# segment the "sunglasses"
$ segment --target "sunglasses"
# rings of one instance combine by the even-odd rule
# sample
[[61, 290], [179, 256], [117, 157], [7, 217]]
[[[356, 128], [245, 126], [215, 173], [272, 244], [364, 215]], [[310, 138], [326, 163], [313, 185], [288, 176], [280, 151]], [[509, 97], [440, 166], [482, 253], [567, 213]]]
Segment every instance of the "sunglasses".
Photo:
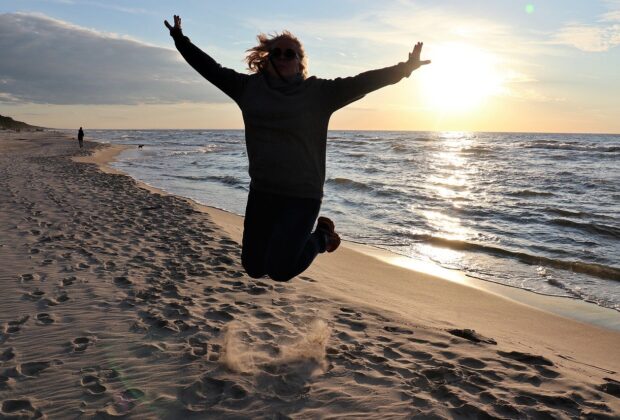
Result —
[[289, 61], [295, 59], [299, 59], [299, 57], [298, 53], [294, 50], [290, 48], [283, 50], [277, 47], [271, 50], [270, 49], [269, 55], [271, 58], [280, 59], [282, 58]]

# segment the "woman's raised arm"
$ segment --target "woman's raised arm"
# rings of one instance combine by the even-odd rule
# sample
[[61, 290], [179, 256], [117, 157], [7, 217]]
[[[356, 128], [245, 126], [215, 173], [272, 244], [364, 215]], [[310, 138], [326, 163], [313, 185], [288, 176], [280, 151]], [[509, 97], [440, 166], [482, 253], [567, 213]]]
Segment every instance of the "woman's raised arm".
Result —
[[405, 77], [409, 77], [413, 71], [424, 65], [430, 64], [431, 60], [420, 60], [423, 43], [418, 42], [410, 53], [406, 62], [402, 62], [396, 65], [376, 70], [364, 72], [352, 77], [325, 80], [323, 85], [324, 95], [328, 106], [332, 112], [362, 98], [366, 94], [383, 87], [396, 83]]
[[231, 69], [223, 67], [207, 54], [191, 43], [188, 37], [184, 36], [182, 32], [180, 16], [174, 14], [174, 27], [166, 19], [164, 22], [165, 26], [169, 29], [171, 37], [174, 39], [176, 48], [190, 65], [199, 73], [210, 82], [221, 90], [237, 103], [245, 86], [248, 76], [237, 72]]

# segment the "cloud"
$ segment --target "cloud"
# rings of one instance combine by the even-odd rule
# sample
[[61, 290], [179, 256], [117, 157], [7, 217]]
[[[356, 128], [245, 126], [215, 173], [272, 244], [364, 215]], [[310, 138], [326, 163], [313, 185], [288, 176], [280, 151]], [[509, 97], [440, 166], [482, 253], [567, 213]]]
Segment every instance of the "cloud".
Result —
[[559, 32], [555, 34], [552, 41], [553, 43], [572, 46], [586, 52], [604, 52], [620, 45], [620, 2], [614, 1], [610, 1], [606, 2], [611, 10], [601, 15], [595, 24], [587, 24], [576, 22], [570, 23], [561, 28]]
[[578, 24], [570, 24], [561, 29], [553, 38], [554, 43], [572, 46], [586, 52], [604, 52], [616, 46], [620, 45], [620, 24], [616, 24], [607, 26], [602, 26]]
[[12, 13], [0, 15], [0, 49], [2, 56], [0, 63], [0, 103], [14, 102], [69, 105], [74, 104], [122, 104], [200, 102], [218, 103], [230, 101], [187, 65], [176, 50], [153, 46], [118, 34], [106, 33], [78, 26], [39, 14]]

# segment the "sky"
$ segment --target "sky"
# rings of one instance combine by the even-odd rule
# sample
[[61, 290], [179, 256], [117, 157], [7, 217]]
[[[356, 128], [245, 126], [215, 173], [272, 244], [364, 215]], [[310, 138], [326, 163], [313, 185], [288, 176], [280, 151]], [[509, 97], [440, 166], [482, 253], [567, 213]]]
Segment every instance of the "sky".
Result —
[[341, 0], [286, 1], [136, 0], [0, 0], [0, 113], [35, 125], [59, 128], [112, 128], [143, 129], [178, 128], [243, 129], [242, 113], [234, 103], [189, 67], [178, 53], [162, 21], [178, 13], [182, 18], [184, 33], [198, 46], [224, 66], [245, 73], [245, 51], [256, 44], [256, 34], [290, 30], [302, 41], [309, 58], [309, 74], [324, 78], [345, 77], [403, 62], [417, 41], [425, 42], [421, 58], [433, 61], [397, 84], [380, 89], [334, 113], [329, 129], [368, 130], [560, 132], [620, 133], [620, 0], [475, 1]]

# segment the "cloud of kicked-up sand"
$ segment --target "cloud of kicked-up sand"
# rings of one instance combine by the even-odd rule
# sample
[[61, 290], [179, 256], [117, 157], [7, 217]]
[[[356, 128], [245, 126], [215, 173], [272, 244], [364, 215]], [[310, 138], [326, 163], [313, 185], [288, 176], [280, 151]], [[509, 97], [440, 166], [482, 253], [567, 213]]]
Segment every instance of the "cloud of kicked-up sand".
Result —
[[287, 365], [300, 367], [306, 370], [312, 371], [316, 368], [324, 369], [326, 365], [326, 346], [332, 330], [324, 320], [317, 319], [310, 323], [306, 330], [298, 334], [295, 340], [278, 346], [279, 351], [276, 357], [265, 352], [257, 350], [251, 347], [242, 340], [243, 326], [237, 322], [230, 323], [227, 328], [223, 340], [220, 361], [227, 368], [238, 373], [253, 374], [260, 373], [265, 366], [280, 367]]

